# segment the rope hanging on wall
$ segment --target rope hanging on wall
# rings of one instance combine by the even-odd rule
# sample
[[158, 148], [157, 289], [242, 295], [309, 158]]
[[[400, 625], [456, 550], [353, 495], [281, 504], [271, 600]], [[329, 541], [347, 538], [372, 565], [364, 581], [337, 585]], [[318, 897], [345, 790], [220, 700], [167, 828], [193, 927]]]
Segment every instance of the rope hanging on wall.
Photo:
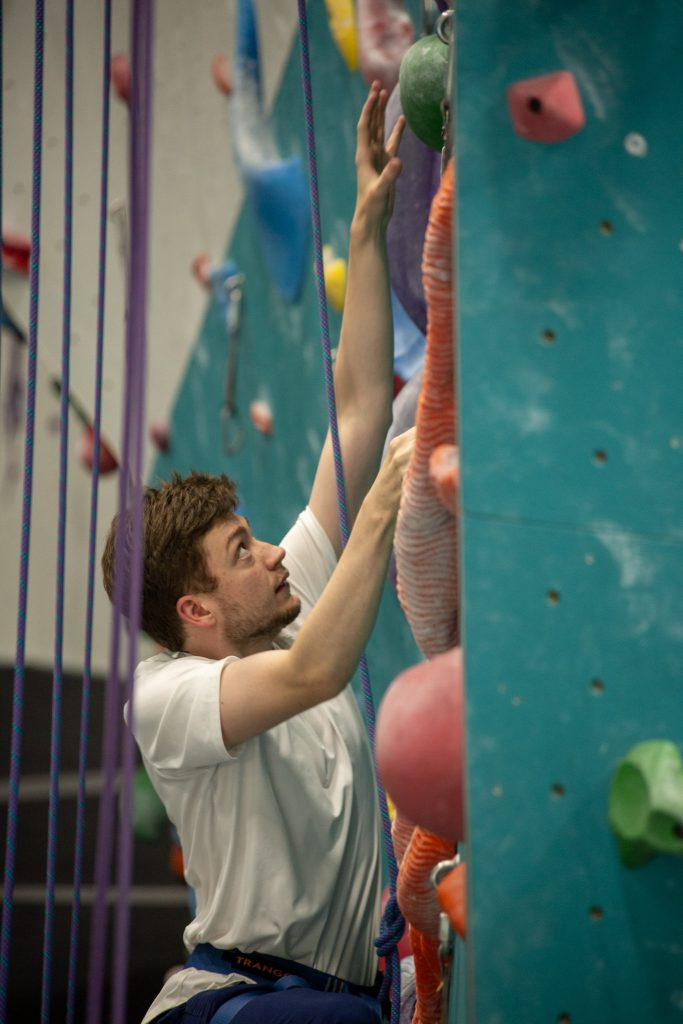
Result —
[[21, 762], [24, 691], [31, 509], [33, 488], [33, 457], [34, 449], [39, 293], [43, 79], [44, 31], [44, 0], [36, 0], [34, 59], [34, 93], [31, 222], [30, 288], [26, 412], [21, 540], [16, 651], [13, 690], [12, 730], [5, 856], [3, 911], [0, 939], [0, 1024], [5, 1024], [7, 1008], [11, 925], [14, 890]]
[[75, 1015], [76, 985], [85, 827], [85, 779], [90, 718], [90, 702], [91, 694], [94, 594], [97, 553], [97, 535], [102, 395], [106, 266], [107, 220], [109, 165], [109, 124], [111, 37], [111, 0], [105, 0], [104, 7], [103, 47], [101, 167], [99, 223], [98, 285], [93, 428], [93, 460], [91, 481], [89, 547], [88, 556], [84, 664], [81, 700], [78, 780], [74, 850], [73, 895], [69, 947], [66, 1024], [73, 1024]]
[[102, 754], [103, 788], [98, 825], [93, 916], [86, 1019], [89, 1024], [100, 1024], [107, 923], [107, 891], [111, 875], [115, 809], [114, 794], [120, 715], [119, 663], [122, 655], [122, 608], [127, 608], [128, 642], [125, 698], [128, 703], [128, 727], [123, 733], [121, 756], [121, 798], [117, 853], [117, 904], [114, 933], [111, 1024], [124, 1024], [126, 1013], [126, 985], [128, 965], [129, 907], [128, 897], [132, 875], [132, 786], [135, 752], [132, 730], [133, 721], [132, 690], [137, 657], [139, 624], [141, 615], [143, 460], [146, 372], [146, 342], [151, 130], [153, 0], [135, 0], [132, 11], [131, 35], [132, 71], [130, 110], [129, 177], [130, 239], [128, 262], [122, 457], [119, 481], [119, 524], [130, 521], [132, 543], [128, 559], [124, 543], [116, 546], [110, 661], [105, 694], [105, 725]]
[[[329, 425], [333, 451], [342, 546], [346, 545], [349, 534], [343, 466], [337, 419], [324, 275], [319, 197], [306, 6], [305, 0], [298, 0], [300, 47], [313, 227], [315, 266]], [[390, 894], [383, 917], [379, 936], [375, 943], [379, 955], [385, 957], [387, 969], [381, 996], [385, 996], [389, 986], [391, 991], [391, 1024], [398, 1024], [400, 1012], [400, 963], [397, 944], [403, 933], [404, 923], [396, 898], [396, 882], [398, 874], [391, 834], [391, 824], [385, 795], [378, 778], [375, 755], [375, 710], [366, 655], [362, 654], [359, 666], [367, 726], [373, 758], [382, 823], [385, 852], [388, 865]]]

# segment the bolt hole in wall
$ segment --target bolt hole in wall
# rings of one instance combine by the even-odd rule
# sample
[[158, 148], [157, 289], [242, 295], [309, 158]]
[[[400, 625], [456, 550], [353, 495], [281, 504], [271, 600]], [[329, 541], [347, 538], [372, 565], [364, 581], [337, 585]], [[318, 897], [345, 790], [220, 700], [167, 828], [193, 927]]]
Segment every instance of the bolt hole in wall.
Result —
[[552, 589], [547, 592], [547, 600], [549, 604], [553, 605], [557, 605], [561, 598], [559, 591]]
[[547, 328], [542, 331], [542, 340], [547, 344], [553, 344], [556, 340], [556, 333], [553, 329]]
[[593, 458], [596, 465], [604, 465], [607, 460], [607, 453], [603, 450], [595, 450]]
[[599, 906], [596, 905], [591, 907], [590, 912], [590, 918], [595, 921], [601, 920], [603, 917], [603, 909]]
[[557, 1018], [557, 1024], [572, 1024], [572, 1020], [571, 1016], [567, 1013], [560, 1013]]
[[604, 692], [605, 686], [604, 682], [601, 679], [597, 678], [592, 680], [591, 685], [591, 689], [592, 693], [596, 695], [600, 695]]
[[600, 232], [604, 235], [612, 235], [614, 232], [614, 228], [612, 222], [606, 219], [600, 222]]
[[552, 785], [551, 790], [552, 796], [558, 799], [561, 798], [565, 795], [565, 787], [561, 784], [557, 783]]

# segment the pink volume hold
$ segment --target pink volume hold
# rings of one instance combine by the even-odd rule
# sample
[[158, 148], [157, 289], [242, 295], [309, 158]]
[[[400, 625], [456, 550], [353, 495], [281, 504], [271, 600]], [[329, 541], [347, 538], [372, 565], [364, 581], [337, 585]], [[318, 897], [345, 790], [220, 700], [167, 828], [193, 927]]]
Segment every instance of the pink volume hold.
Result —
[[513, 83], [507, 90], [507, 99], [513, 128], [518, 135], [527, 140], [546, 143], [560, 143], [581, 131], [585, 124], [585, 113], [575, 78], [571, 72], [563, 70]]

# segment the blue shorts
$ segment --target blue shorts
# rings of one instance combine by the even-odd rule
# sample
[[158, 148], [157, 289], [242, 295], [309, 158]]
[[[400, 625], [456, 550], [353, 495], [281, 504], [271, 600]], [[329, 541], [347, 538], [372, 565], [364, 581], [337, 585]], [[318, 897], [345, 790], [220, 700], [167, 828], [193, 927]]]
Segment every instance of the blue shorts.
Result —
[[200, 993], [181, 1006], [175, 1007], [155, 1019], [154, 1024], [210, 1024], [218, 1013], [215, 1024], [220, 1024], [222, 1007], [227, 1013], [232, 1000], [245, 993], [253, 994], [257, 988], [261, 991], [237, 1009], [229, 1024], [379, 1024], [381, 1017], [378, 1003], [366, 997], [344, 993], [323, 992], [299, 986], [282, 990], [265, 989], [260, 986], [236, 984], [222, 990]]

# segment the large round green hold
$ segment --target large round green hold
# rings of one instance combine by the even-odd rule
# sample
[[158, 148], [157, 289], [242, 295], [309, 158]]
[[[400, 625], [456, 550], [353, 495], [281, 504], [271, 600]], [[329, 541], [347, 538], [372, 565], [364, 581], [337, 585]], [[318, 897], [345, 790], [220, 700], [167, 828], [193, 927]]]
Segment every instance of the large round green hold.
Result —
[[420, 140], [439, 152], [443, 144], [442, 134], [443, 120], [441, 105], [445, 95], [448, 59], [448, 46], [434, 34], [419, 39], [406, 52], [400, 65], [399, 80], [400, 98], [402, 110], [411, 129]]

